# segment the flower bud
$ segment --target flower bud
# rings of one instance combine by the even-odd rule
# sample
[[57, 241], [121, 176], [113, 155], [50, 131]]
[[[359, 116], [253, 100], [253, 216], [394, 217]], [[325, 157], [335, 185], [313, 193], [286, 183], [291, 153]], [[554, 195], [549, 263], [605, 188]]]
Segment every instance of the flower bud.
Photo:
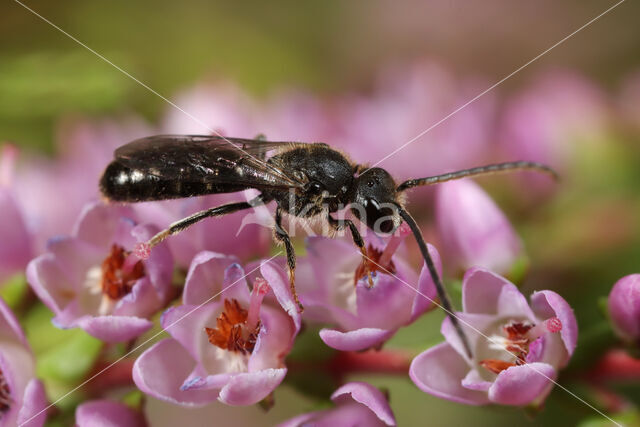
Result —
[[609, 295], [608, 302], [608, 307], [609, 313], [614, 330], [619, 337], [624, 340], [630, 342], [640, 343], [640, 274], [633, 274], [621, 278], [613, 287]]
[[436, 218], [438, 230], [447, 261], [456, 270], [464, 270], [476, 266], [483, 267], [504, 275], [509, 275], [517, 265], [516, 262], [522, 259], [523, 249], [521, 242], [507, 218], [487, 193], [471, 180], [459, 180], [445, 183], [438, 187], [436, 199]]

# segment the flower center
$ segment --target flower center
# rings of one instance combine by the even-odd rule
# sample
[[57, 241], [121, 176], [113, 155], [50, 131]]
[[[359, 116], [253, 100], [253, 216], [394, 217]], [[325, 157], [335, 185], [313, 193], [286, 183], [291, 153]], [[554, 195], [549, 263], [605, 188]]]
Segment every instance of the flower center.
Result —
[[136, 281], [145, 276], [145, 268], [143, 262], [134, 255], [126, 253], [123, 247], [113, 244], [110, 253], [103, 262], [101, 267], [102, 273], [101, 287], [103, 294], [113, 300], [118, 300], [130, 293]]
[[251, 296], [249, 310], [244, 309], [236, 299], [224, 299], [224, 311], [216, 318], [216, 328], [205, 327], [205, 331], [208, 337], [209, 342], [219, 348], [244, 355], [249, 354], [253, 352], [261, 325], [259, 318], [259, 312], [262, 301], [264, 297], [269, 290], [269, 286], [264, 279], [258, 278], [255, 282]]
[[376, 272], [388, 274], [396, 274], [396, 268], [391, 258], [402, 242], [410, 232], [408, 225], [403, 223], [395, 232], [383, 250], [376, 249], [370, 244], [367, 249], [366, 258], [363, 256], [362, 260], [356, 269], [354, 275], [354, 285], [357, 285], [358, 281], [364, 278], [369, 274]]
[[367, 249], [367, 259], [363, 257], [354, 274], [354, 285], [356, 285], [361, 279], [366, 278], [368, 273], [380, 272], [384, 274], [395, 274], [396, 270], [394, 263], [389, 259], [384, 265], [379, 261], [383, 254], [383, 251], [375, 248], [370, 244]]
[[546, 333], [558, 333], [562, 328], [561, 321], [556, 317], [547, 320], [537, 325], [515, 321], [503, 326], [503, 335], [492, 335], [489, 339], [490, 343], [489, 348], [494, 350], [498, 350], [507, 356], [509, 360], [488, 358], [480, 361], [479, 364], [489, 371], [498, 374], [509, 367], [522, 365], [527, 363], [527, 356], [530, 350], [530, 344]]
[[5, 413], [10, 407], [12, 403], [11, 395], [11, 391], [2, 371], [0, 369], [0, 414]]

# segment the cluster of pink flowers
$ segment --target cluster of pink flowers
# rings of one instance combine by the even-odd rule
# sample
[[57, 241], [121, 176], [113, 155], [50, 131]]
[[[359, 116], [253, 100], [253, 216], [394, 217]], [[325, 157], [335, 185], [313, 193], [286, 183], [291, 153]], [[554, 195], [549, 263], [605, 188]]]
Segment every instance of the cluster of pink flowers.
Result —
[[[363, 271], [361, 255], [348, 240], [313, 236], [306, 241], [306, 256], [298, 258], [297, 287], [305, 311], [300, 314], [291, 294], [282, 256], [269, 258], [272, 231], [240, 213], [203, 222], [155, 247], [147, 259], [133, 249], [171, 222], [199, 210], [253, 195], [216, 195], [193, 199], [123, 206], [99, 202], [97, 179], [118, 145], [152, 133], [204, 133], [208, 131], [173, 109], [160, 127], [153, 127], [134, 120], [124, 125], [107, 122], [75, 125], [61, 136], [61, 158], [55, 162], [33, 158], [14, 171], [17, 153], [5, 147], [0, 165], [0, 281], [22, 270], [35, 294], [54, 314], [53, 323], [60, 328], [79, 328], [107, 343], [133, 342], [158, 323], [168, 336], [150, 345], [134, 362], [132, 376], [136, 386], [148, 395], [176, 405], [201, 406], [217, 401], [233, 406], [254, 404], [268, 398], [287, 376], [287, 358], [305, 324], [321, 325], [320, 338], [328, 347], [345, 352], [379, 349], [398, 331], [437, 306], [436, 291], [427, 267], [413, 263], [404, 226], [391, 237], [366, 236], [368, 255], [382, 266], [372, 272], [372, 285]], [[421, 391], [464, 404], [541, 405], [570, 359], [577, 344], [578, 327], [572, 309], [555, 291], [535, 291], [529, 301], [507, 279], [526, 257], [524, 245], [505, 214], [479, 185], [466, 180], [442, 184], [434, 193], [417, 191], [415, 201], [433, 201], [436, 227], [429, 250], [439, 270], [454, 276], [464, 273], [461, 312], [456, 313], [472, 345], [473, 357], [468, 357], [448, 318], [442, 325], [444, 341], [413, 358], [408, 374]], [[325, 141], [342, 148], [358, 162], [376, 162], [466, 101], [473, 92], [474, 83], [457, 81], [435, 63], [417, 65], [399, 78], [397, 70], [384, 75], [372, 97], [345, 97], [327, 104], [302, 94], [278, 94], [262, 109], [232, 86], [199, 86], [179, 96], [175, 102], [216, 130], [239, 138], [264, 133], [272, 140]], [[561, 170], [570, 168], [572, 145], [558, 142], [582, 138], [576, 118], [591, 115], [589, 136], [606, 126], [605, 108], [598, 92], [577, 76], [562, 74], [547, 75], [511, 101], [507, 114], [500, 115], [492, 94], [473, 104], [380, 165], [401, 178], [420, 177], [499, 159], [543, 160]], [[0, 425], [24, 422], [42, 426], [47, 406], [42, 385], [34, 376], [34, 361], [22, 331], [8, 308], [0, 301]], [[333, 407], [297, 416], [281, 425], [395, 425], [395, 418], [384, 394], [368, 383], [345, 383], [332, 394]], [[639, 342], [640, 282], [636, 274], [618, 281], [609, 298], [609, 310], [617, 332], [626, 340]], [[81, 404], [76, 411], [76, 424], [87, 426], [106, 419], [118, 425], [141, 425], [143, 415], [116, 401], [98, 400]], [[528, 176], [531, 192], [549, 193], [547, 184]], [[493, 123], [498, 123], [500, 143], [492, 143]], [[175, 285], [176, 271], [186, 272], [186, 278]], [[249, 215], [269, 216], [269, 212], [256, 211]]]

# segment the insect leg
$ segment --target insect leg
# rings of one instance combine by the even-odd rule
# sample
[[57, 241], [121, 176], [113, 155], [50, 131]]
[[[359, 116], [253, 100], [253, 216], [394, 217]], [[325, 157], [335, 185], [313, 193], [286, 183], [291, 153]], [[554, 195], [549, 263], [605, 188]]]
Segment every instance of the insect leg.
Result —
[[280, 207], [277, 206], [275, 216], [275, 239], [284, 243], [286, 252], [288, 269], [289, 273], [290, 287], [293, 297], [299, 308], [299, 312], [303, 312], [303, 307], [299, 300], [295, 286], [295, 275], [296, 261], [295, 252], [289, 236], [282, 226], [282, 212]]
[[404, 209], [398, 205], [398, 210], [401, 217], [409, 226], [417, 242], [432, 279], [435, 285], [440, 302], [442, 307], [451, 321], [455, 329], [458, 336], [461, 340], [465, 348], [465, 350], [469, 358], [472, 358], [471, 346], [454, 313], [451, 303], [436, 269], [420, 230], [412, 216]]
[[326, 216], [331, 227], [338, 231], [343, 230], [346, 224], [349, 228], [354, 242], [359, 249], [363, 257], [362, 261], [365, 268], [365, 274], [367, 274], [369, 287], [373, 287], [373, 280], [370, 268], [369, 269], [370, 264], [368, 260], [368, 256], [365, 245], [364, 240], [361, 235], [354, 223], [348, 219], [338, 220], [334, 218], [329, 214]]
[[225, 215], [242, 210], [247, 209], [267, 203], [269, 200], [262, 199], [262, 195], [255, 198], [247, 202], [242, 202], [232, 203], [208, 209], [195, 213], [190, 216], [173, 223], [166, 229], [158, 233], [147, 242], [150, 248], [152, 248], [159, 243], [171, 235], [175, 234], [206, 218]]

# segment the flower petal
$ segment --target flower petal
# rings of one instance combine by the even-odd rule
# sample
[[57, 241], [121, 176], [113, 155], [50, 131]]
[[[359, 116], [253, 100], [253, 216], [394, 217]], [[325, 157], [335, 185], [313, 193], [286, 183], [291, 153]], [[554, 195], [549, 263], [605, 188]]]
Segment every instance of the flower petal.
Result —
[[335, 291], [330, 285], [334, 283], [338, 277], [346, 271], [353, 273], [361, 261], [361, 256], [358, 251], [354, 251], [354, 245], [342, 239], [330, 239], [322, 237], [310, 237], [306, 239], [306, 246], [308, 254], [306, 258], [310, 261], [313, 279], [301, 284], [301, 292], [305, 294], [310, 294], [319, 299], [330, 300]]
[[535, 323], [536, 319], [534, 314], [529, 305], [528, 301], [515, 285], [509, 283], [504, 285], [498, 298], [497, 304], [499, 316], [503, 318], [514, 318], [525, 317], [530, 321]]
[[13, 342], [7, 342], [2, 344], [0, 351], [0, 372], [2, 372], [5, 381], [15, 400], [19, 400], [28, 384], [35, 377], [35, 363], [32, 354], [28, 348], [19, 343]]
[[11, 192], [6, 188], [2, 187], [0, 190], [0, 212], [2, 216], [0, 223], [0, 283], [15, 273], [23, 271], [25, 267], [33, 255], [33, 239], [25, 223], [25, 219]]
[[[418, 281], [418, 291], [414, 299], [411, 315], [411, 320], [414, 320], [423, 313], [434, 306], [434, 301], [437, 296], [437, 292], [429, 271], [425, 263], [423, 264]], [[440, 256], [435, 247], [430, 244], [427, 244], [428, 250], [436, 267], [438, 273], [442, 278], [442, 264]]]
[[6, 304], [3, 299], [0, 298], [0, 341], [16, 341], [29, 348], [26, 338], [14, 314]]
[[290, 317], [281, 310], [262, 305], [260, 318], [262, 326], [253, 351], [249, 359], [248, 366], [249, 372], [254, 372], [270, 368], [278, 368], [282, 367], [283, 355], [288, 354], [293, 338], [297, 332]]
[[130, 292], [119, 300], [114, 307], [112, 314], [118, 316], [136, 316], [145, 318], [150, 317], [163, 306], [163, 301], [160, 300], [158, 294], [149, 277], [144, 277], [135, 282]]
[[554, 317], [560, 319], [562, 326], [560, 333], [568, 354], [572, 355], [577, 343], [578, 329], [577, 322], [573, 310], [563, 298], [555, 292], [551, 291], [540, 291], [534, 293], [531, 298], [532, 307], [535, 313], [540, 320], [545, 320]]
[[[155, 289], [161, 301], [165, 301], [170, 295], [172, 285], [173, 271], [173, 257], [166, 242], [163, 242], [154, 247], [145, 263], [146, 275]], [[145, 224], [134, 227], [131, 231], [132, 236], [139, 242], [147, 242], [159, 231], [158, 227]]]
[[396, 329], [410, 322], [411, 315], [410, 308], [416, 297], [415, 285], [416, 281], [415, 273], [411, 272], [412, 278], [407, 277], [399, 271], [394, 276], [379, 273], [375, 278], [373, 287], [369, 287], [366, 279], [360, 280], [356, 286], [357, 322], [359, 326], [386, 329]]
[[279, 369], [268, 369], [256, 372], [248, 373], [241, 373], [234, 376], [220, 392], [219, 396], [219, 400], [224, 403], [235, 406], [240, 405], [249, 405], [257, 403], [271, 393], [283, 380], [287, 371], [286, 367]]
[[205, 326], [215, 327], [216, 323], [215, 318], [215, 314], [222, 303], [218, 301], [203, 305], [182, 305], [172, 307], [165, 311], [161, 317], [161, 326], [188, 351], [195, 360], [199, 360], [203, 352], [203, 347], [209, 345], [205, 331]]
[[85, 316], [78, 319], [75, 323], [91, 335], [101, 340], [108, 342], [122, 342], [130, 340], [137, 337], [149, 329], [153, 326], [153, 322], [142, 318], [131, 316]]
[[106, 400], [95, 400], [84, 403], [78, 406], [75, 413], [76, 423], [77, 427], [141, 427], [147, 425], [142, 414], [121, 403], [104, 399]]
[[352, 427], [360, 426], [375, 427], [383, 427], [389, 425], [380, 420], [380, 418], [365, 406], [350, 399], [347, 403], [343, 403], [334, 408], [303, 414], [278, 425], [278, 427], [304, 427], [308, 426], [319, 427], [333, 427], [337, 426]]
[[[220, 294], [224, 288], [223, 284], [225, 277], [225, 270], [231, 265], [237, 262], [237, 258], [209, 251], [204, 251], [197, 254], [192, 261], [185, 282], [183, 297], [183, 304], [197, 305], [207, 302], [213, 297]], [[244, 286], [246, 288], [246, 281], [243, 283], [237, 283], [238, 287]]]
[[53, 311], [57, 313], [65, 308], [70, 302], [76, 298], [85, 279], [89, 268], [93, 265], [99, 265], [100, 263], [96, 248], [72, 238], [58, 239], [50, 245], [52, 252], [46, 253], [32, 260], [27, 266], [26, 275], [28, 283], [41, 300]]
[[133, 369], [133, 380], [139, 389], [150, 395], [169, 402], [186, 406], [201, 406], [215, 401], [218, 395], [218, 390], [181, 390], [184, 381], [190, 374], [196, 363], [186, 350], [175, 339], [164, 339], [148, 349], [135, 361]]
[[28, 427], [38, 427], [43, 425], [46, 419], [48, 403], [43, 385], [38, 379], [33, 379], [27, 384], [22, 401], [22, 406], [19, 411], [17, 421], [18, 425]]
[[[608, 310], [612, 325], [617, 335], [623, 340], [629, 343], [633, 343], [640, 340], [640, 299], [640, 274], [632, 274], [621, 278], [614, 285], [609, 294], [608, 301]], [[640, 82], [640, 77], [637, 81]]]
[[395, 418], [387, 400], [380, 390], [367, 383], [361, 382], [352, 382], [342, 386], [332, 394], [331, 399], [336, 403], [342, 401], [345, 397], [350, 398], [364, 405], [374, 413], [382, 421], [387, 425], [392, 426], [396, 424]]
[[409, 374], [414, 383], [423, 391], [438, 397], [457, 402], [472, 405], [482, 405], [488, 403], [486, 393], [465, 388], [462, 384], [462, 380], [466, 377], [469, 371], [468, 363], [446, 342], [435, 346], [418, 355], [411, 363]]
[[298, 306], [295, 302], [289, 286], [289, 282], [283, 269], [279, 267], [273, 262], [263, 261], [260, 266], [260, 272], [271, 288], [278, 302], [287, 313], [293, 320], [297, 334], [301, 327], [302, 318]]
[[[316, 421], [318, 421], [316, 417], [322, 414], [325, 411], [316, 411], [302, 414], [278, 424], [277, 427], [299, 427], [307, 425], [312, 425], [315, 427], [323, 427]], [[314, 424], [310, 424], [310, 420], [314, 422]]]
[[[496, 316], [484, 314], [478, 314], [459, 312], [454, 313], [459, 321], [460, 326], [468, 339], [472, 352], [475, 352], [478, 347], [478, 341], [483, 341], [487, 339], [482, 333], [488, 329], [490, 325], [496, 321]], [[449, 344], [466, 360], [468, 360], [465, 347], [457, 333], [449, 317], [446, 317], [441, 326], [441, 333]]]
[[487, 193], [471, 179], [445, 182], [436, 189], [436, 218], [439, 232], [444, 250], [457, 267], [465, 270], [473, 266], [482, 266], [503, 274], [508, 272], [515, 261], [522, 256], [522, 244], [506, 216]]
[[220, 391], [230, 380], [230, 379], [237, 374], [230, 373], [226, 373], [201, 376], [197, 375], [204, 370], [200, 367], [196, 367], [194, 370], [181, 386], [180, 389], [185, 391], [194, 389], [199, 390], [203, 389]]
[[551, 380], [555, 379], [556, 373], [555, 369], [550, 365], [545, 363], [533, 363], [523, 365], [510, 367], [499, 373], [488, 393], [489, 398], [492, 402], [507, 405], [523, 406], [545, 397], [553, 386]]
[[388, 330], [376, 328], [362, 328], [344, 332], [333, 329], [328, 329], [324, 328], [319, 333], [320, 337], [328, 346], [341, 351], [358, 351], [367, 349], [378, 345], [389, 339], [395, 332], [395, 330]]
[[498, 299], [503, 287], [511, 284], [506, 279], [484, 268], [476, 267], [468, 270], [464, 276], [463, 281], [462, 293], [463, 311], [469, 313], [498, 314]]
[[471, 390], [484, 391], [488, 391], [492, 384], [492, 382], [484, 380], [479, 374], [477, 370], [474, 369], [469, 372], [461, 382], [462, 386], [466, 388]]
[[248, 276], [245, 272], [244, 268], [238, 263], [228, 265], [224, 272], [224, 277], [222, 285], [221, 298], [222, 300], [229, 299], [235, 299], [244, 303], [249, 304], [250, 298], [250, 289], [247, 285], [248, 280]]
[[[119, 237], [118, 242], [126, 247], [132, 247], [134, 242], [130, 233], [135, 224], [135, 215], [132, 209], [127, 206], [109, 204], [109, 205], [99, 202], [94, 202], [86, 204], [74, 227], [72, 235], [99, 248], [108, 249], [114, 241], [114, 236]], [[129, 245], [125, 245], [120, 240], [128, 240]]]

